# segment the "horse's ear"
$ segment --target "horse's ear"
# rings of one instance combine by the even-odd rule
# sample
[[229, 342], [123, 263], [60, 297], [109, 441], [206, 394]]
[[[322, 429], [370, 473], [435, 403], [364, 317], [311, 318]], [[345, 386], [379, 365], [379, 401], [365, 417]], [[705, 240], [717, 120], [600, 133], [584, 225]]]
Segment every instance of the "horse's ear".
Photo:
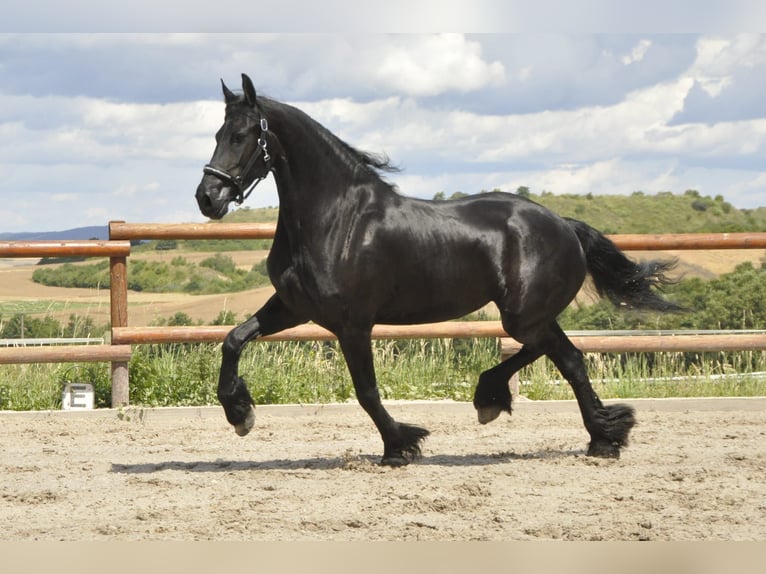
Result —
[[225, 84], [223, 80], [221, 78], [221, 82], [226, 105], [227, 104], [235, 100], [236, 100], [236, 95], [230, 90], [228, 88]]
[[256, 93], [255, 89], [251, 80], [247, 74], [242, 73], [242, 86], [245, 96], [247, 102], [251, 107], [255, 107], [256, 103]]

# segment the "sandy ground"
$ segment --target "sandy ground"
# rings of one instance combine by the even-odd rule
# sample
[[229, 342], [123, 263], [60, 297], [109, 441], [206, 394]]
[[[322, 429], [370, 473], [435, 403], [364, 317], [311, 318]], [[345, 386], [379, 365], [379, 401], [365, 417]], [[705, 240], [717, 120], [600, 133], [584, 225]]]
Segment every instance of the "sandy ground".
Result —
[[632, 444], [618, 461], [584, 457], [587, 438], [574, 402], [519, 402], [512, 417], [504, 416], [486, 427], [478, 424], [470, 404], [446, 402], [390, 403], [389, 410], [399, 420], [421, 424], [432, 431], [420, 462], [396, 470], [377, 466], [382, 444], [369, 419], [356, 404], [259, 407], [257, 425], [248, 437], [238, 438], [224, 420], [221, 408], [99, 410], [86, 412], [0, 413], [0, 540], [254, 540], [396, 540], [466, 541], [471, 540], [766, 540], [766, 400], [762, 399], [635, 400], [639, 423], [632, 433]]

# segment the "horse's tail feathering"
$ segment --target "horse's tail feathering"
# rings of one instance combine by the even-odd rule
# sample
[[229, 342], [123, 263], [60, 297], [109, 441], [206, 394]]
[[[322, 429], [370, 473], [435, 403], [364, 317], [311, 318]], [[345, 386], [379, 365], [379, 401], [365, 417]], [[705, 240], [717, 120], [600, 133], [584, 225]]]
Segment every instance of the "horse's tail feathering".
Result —
[[662, 298], [657, 292], [662, 286], [675, 283], [665, 274], [676, 266], [677, 260], [662, 261], [656, 260], [635, 262], [626, 257], [610, 240], [597, 230], [578, 220], [565, 218], [573, 228], [585, 253], [587, 269], [600, 296], [608, 298], [615, 306], [660, 311], [682, 311], [683, 308]]

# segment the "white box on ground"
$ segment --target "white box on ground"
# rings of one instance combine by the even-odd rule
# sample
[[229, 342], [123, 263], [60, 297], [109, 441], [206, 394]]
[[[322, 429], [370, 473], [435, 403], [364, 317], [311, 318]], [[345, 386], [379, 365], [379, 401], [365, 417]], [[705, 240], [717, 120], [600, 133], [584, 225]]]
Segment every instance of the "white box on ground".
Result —
[[62, 410], [89, 410], [94, 408], [94, 393], [92, 384], [82, 383], [70, 383], [64, 386], [62, 394]]

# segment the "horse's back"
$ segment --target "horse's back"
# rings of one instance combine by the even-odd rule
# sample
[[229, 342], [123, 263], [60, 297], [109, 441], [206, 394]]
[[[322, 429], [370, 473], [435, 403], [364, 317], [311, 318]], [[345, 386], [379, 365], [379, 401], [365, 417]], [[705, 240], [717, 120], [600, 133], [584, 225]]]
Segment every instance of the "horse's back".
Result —
[[[560, 301], [578, 289], [584, 277], [584, 264], [579, 243], [571, 227], [564, 220], [538, 204], [512, 194], [494, 192], [448, 201], [428, 201], [399, 198], [390, 206], [386, 215], [376, 223], [379, 240], [367, 244], [378, 275], [370, 293], [387, 293], [386, 301], [377, 318], [382, 322], [425, 322], [456, 317], [469, 313], [492, 301], [502, 308], [516, 310], [530, 304], [560, 306]], [[552, 293], [551, 297], [541, 300], [542, 293]]]

